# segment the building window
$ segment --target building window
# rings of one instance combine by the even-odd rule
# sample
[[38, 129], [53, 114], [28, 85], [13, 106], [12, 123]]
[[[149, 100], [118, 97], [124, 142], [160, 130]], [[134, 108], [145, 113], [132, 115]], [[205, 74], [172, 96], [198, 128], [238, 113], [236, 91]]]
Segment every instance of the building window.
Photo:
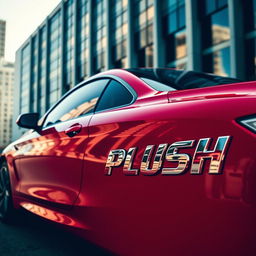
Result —
[[247, 66], [246, 71], [246, 75], [248, 80], [256, 80], [256, 38], [251, 38], [253, 39], [247, 39], [246, 42], [246, 64]]
[[185, 0], [165, 0], [162, 7], [163, 19], [163, 35], [165, 39], [166, 45], [166, 62], [169, 67], [175, 67], [185, 69], [186, 67], [186, 58], [187, 54], [186, 39], [186, 34], [185, 11]]
[[229, 76], [231, 71], [230, 68], [230, 39], [229, 16], [228, 9], [227, 0], [202, 0], [201, 5], [203, 9], [201, 23], [202, 21], [202, 36], [203, 58], [203, 71], [210, 72], [220, 75], [225, 76]]
[[39, 98], [39, 107], [38, 111], [40, 115], [43, 115], [45, 113], [46, 109], [46, 104], [45, 106], [46, 100], [45, 102], [46, 84], [46, 27], [43, 27], [39, 32], [39, 76], [39, 90], [38, 94]]
[[74, 41], [74, 0], [68, 0], [65, 4], [65, 13], [64, 17], [65, 21], [64, 45], [64, 78], [65, 90], [69, 90], [74, 84], [73, 77], [74, 55], [73, 57]]
[[114, 66], [114, 67], [119, 68], [127, 68], [128, 66], [127, 55], [127, 36], [128, 32], [127, 17], [127, 7], [128, 1], [126, 0], [111, 0], [111, 6], [115, 8], [111, 8], [111, 27], [112, 29], [111, 34], [113, 35], [112, 40], [112, 58]]
[[88, 0], [80, 0], [78, 3], [78, 35], [77, 33], [78, 41], [78, 59], [77, 63], [78, 67], [78, 80], [81, 81], [85, 79], [89, 74], [88, 68], [89, 50], [88, 51], [89, 45], [89, 14], [88, 9], [89, 7]]
[[[49, 56], [49, 75], [48, 79], [49, 83], [49, 106], [51, 106], [60, 98], [61, 94], [61, 67], [60, 63], [61, 53], [61, 21], [60, 12], [57, 12], [52, 18], [50, 21], [50, 25], [49, 46], [50, 53]], [[71, 59], [71, 56], [70, 58], [67, 59]]]
[[33, 112], [37, 112], [37, 69], [38, 49], [38, 37], [36, 36], [35, 35], [32, 39], [32, 49], [31, 68], [31, 92], [30, 94], [31, 98], [31, 102], [30, 111]]
[[29, 78], [30, 71], [29, 73], [30, 65], [30, 47], [31, 46], [27, 45], [22, 49], [21, 56], [21, 77], [20, 92], [21, 90], [20, 99], [20, 113], [25, 113], [29, 112], [29, 96], [30, 76]]
[[93, 49], [93, 72], [96, 73], [100, 72], [105, 70], [106, 66], [105, 60], [106, 48], [106, 12], [104, 6], [104, 1], [102, 0], [95, 0], [95, 4], [93, 6], [93, 14], [92, 12], [94, 22], [93, 23]]
[[[204, 69], [206, 70], [210, 70], [214, 73], [222, 76], [226, 76], [230, 74], [230, 48], [228, 47], [217, 50], [214, 51], [214, 52], [205, 55], [203, 60], [204, 64]], [[212, 70], [213, 66], [215, 68]]]
[[252, 31], [256, 29], [256, 0], [246, 0], [244, 3], [244, 13], [246, 16], [245, 20], [244, 18], [245, 27], [245, 31], [248, 32]]
[[256, 80], [256, 0], [249, 0], [244, 2], [244, 15], [246, 18], [244, 19], [245, 25], [245, 36], [246, 40], [245, 55], [246, 75], [247, 80]]
[[154, 10], [153, 1], [145, 0], [135, 0], [135, 8], [134, 6], [135, 14], [135, 48], [137, 53], [138, 59], [138, 66], [141, 67], [153, 67], [153, 22]]

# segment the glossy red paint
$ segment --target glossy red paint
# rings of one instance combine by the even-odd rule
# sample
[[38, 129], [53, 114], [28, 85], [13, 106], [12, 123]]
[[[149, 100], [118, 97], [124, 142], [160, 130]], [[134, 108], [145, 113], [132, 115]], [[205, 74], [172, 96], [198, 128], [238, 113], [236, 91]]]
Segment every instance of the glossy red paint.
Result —
[[[83, 159], [84, 151], [88, 134], [88, 125], [90, 118], [90, 116], [68, 121], [67, 122], [52, 126], [42, 131], [40, 135], [37, 133], [33, 133], [28, 136], [26, 140], [16, 144], [17, 149], [15, 163], [17, 167], [17, 172], [19, 179], [19, 193], [35, 198], [41, 199], [52, 202], [72, 206], [76, 199], [80, 189], [82, 177]], [[71, 138], [66, 134], [68, 130], [72, 130], [76, 127], [78, 122], [81, 124], [81, 131], [78, 135]]]
[[[107, 110], [60, 123], [45, 130], [40, 133], [32, 132], [9, 146], [2, 156], [7, 159], [10, 173], [15, 206], [24, 208], [40, 216], [65, 225], [79, 228], [81, 234], [88, 239], [120, 255], [255, 255], [256, 251], [254, 240], [256, 233], [256, 163], [255, 159], [256, 135], [238, 123], [236, 119], [256, 113], [256, 82], [168, 92], [157, 92], [133, 74], [123, 70], [112, 70], [94, 77], [116, 76], [126, 82], [136, 91], [137, 99], [133, 104], [115, 109]], [[195, 140], [195, 145], [178, 151], [194, 156], [196, 143], [202, 138], [212, 138], [211, 149], [219, 136], [231, 136], [231, 141], [226, 154], [222, 175], [210, 175], [207, 170], [209, 162], [205, 166], [202, 175], [191, 175], [188, 171], [181, 175], [162, 175], [160, 171], [155, 175], [146, 175], [128, 176], [123, 173], [123, 165], [114, 168], [111, 176], [103, 175], [109, 151], [115, 149], [127, 150], [132, 147], [137, 147], [133, 168], [139, 170], [144, 151], [147, 145], [171, 144], [178, 141]], [[77, 129], [78, 125], [81, 129], [80, 134], [70, 137], [66, 133]], [[173, 166], [165, 160], [163, 166]]]

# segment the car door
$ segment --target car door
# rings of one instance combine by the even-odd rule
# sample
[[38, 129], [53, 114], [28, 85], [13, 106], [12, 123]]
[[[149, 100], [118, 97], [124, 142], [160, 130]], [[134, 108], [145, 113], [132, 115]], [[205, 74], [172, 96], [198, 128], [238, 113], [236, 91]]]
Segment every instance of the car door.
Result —
[[20, 148], [16, 154], [20, 156], [17, 162], [18, 170], [18, 174], [20, 181], [20, 192], [29, 196], [60, 204], [72, 205], [78, 196], [82, 174], [83, 159], [84, 153], [88, 138], [88, 125], [93, 113], [96, 104], [109, 79], [101, 79], [93, 81], [74, 90], [62, 99], [47, 115], [43, 123], [42, 129], [39, 134], [34, 131], [29, 138], [16, 147]]
[[[96, 108], [96, 111], [90, 122], [88, 142], [85, 151], [85, 159], [83, 183], [79, 197], [79, 202], [86, 202], [86, 209], [83, 213], [86, 220], [90, 225], [91, 229], [97, 234], [99, 239], [103, 245], [122, 250], [122, 246], [128, 246], [124, 242], [134, 241], [134, 239], [141, 242], [141, 237], [146, 236], [142, 231], [150, 227], [151, 219], [155, 212], [151, 213], [153, 207], [150, 200], [157, 201], [157, 197], [162, 190], [156, 191], [159, 179], [164, 182], [162, 175], [154, 176], [139, 175], [142, 171], [141, 164], [145, 150], [149, 144], [154, 151], [149, 153], [154, 157], [155, 152], [164, 149], [157, 146], [164, 145], [171, 141], [167, 139], [172, 132], [173, 127], [171, 123], [167, 121], [168, 117], [161, 115], [161, 107], [169, 104], [166, 97], [161, 97], [161, 104], [145, 103], [145, 99], [138, 98], [131, 87], [126, 82], [119, 80], [112, 80], [107, 86]], [[144, 160], [144, 171], [148, 172], [147, 168], [151, 170], [153, 159], [152, 161]], [[106, 167], [108, 160], [117, 163], [112, 169]], [[119, 162], [119, 157], [122, 153], [132, 160], [128, 163], [121, 157]], [[110, 151], [115, 151], [120, 153], [110, 157]], [[125, 238], [120, 240], [120, 234], [124, 234]], [[165, 182], [163, 187], [167, 187]]]
[[[123, 172], [117, 169], [113, 170], [111, 178], [105, 173], [105, 167], [110, 150], [119, 149], [128, 149], [136, 145], [150, 143], [142, 138], [151, 133], [156, 127], [152, 125], [152, 122], [147, 122], [141, 119], [140, 109], [133, 104], [135, 101], [137, 96], [133, 89], [126, 83], [118, 79], [118, 81], [114, 80], [110, 81], [105, 90], [96, 108], [96, 111], [90, 122], [89, 129], [89, 136], [87, 146], [85, 150], [85, 175], [83, 180], [83, 184], [80, 196], [86, 196], [86, 201], [88, 205], [105, 205], [114, 199], [116, 200], [119, 196], [120, 192], [124, 190], [129, 191], [129, 182], [132, 179], [123, 179]], [[120, 185], [121, 190], [117, 189]], [[80, 201], [84, 201], [82, 197]]]

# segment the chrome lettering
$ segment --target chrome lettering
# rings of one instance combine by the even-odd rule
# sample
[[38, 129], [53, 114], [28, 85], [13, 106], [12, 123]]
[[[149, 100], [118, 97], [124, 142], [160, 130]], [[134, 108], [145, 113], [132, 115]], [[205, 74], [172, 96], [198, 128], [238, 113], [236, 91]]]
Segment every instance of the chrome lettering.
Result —
[[[190, 174], [202, 174], [205, 160], [210, 160], [208, 174], [220, 174], [222, 169], [224, 160], [231, 137], [232, 136], [220, 136], [212, 150], [210, 150], [211, 138], [204, 138], [199, 140], [196, 147], [193, 157], [192, 162], [189, 154], [178, 152], [182, 149], [190, 148], [194, 146], [195, 140], [178, 141], [172, 144], [168, 147], [168, 144], [161, 144], [157, 147], [156, 152], [153, 157], [155, 145], [147, 145], [141, 160], [140, 168], [133, 168], [133, 164], [137, 150], [136, 147], [129, 148], [127, 152], [123, 149], [110, 150], [105, 167], [105, 175], [111, 175], [113, 167], [120, 167], [124, 162], [123, 169], [123, 173], [126, 175], [139, 175], [140, 171], [144, 175], [154, 175], [161, 171], [162, 175], [175, 175], [184, 174], [190, 163], [191, 162]], [[178, 163], [176, 167], [162, 167], [165, 160], [168, 162]], [[154, 162], [150, 162], [152, 158]]]
[[178, 150], [179, 148], [183, 148], [192, 147], [194, 143], [194, 140], [190, 140], [188, 141], [184, 141], [176, 142], [170, 145], [166, 153], [166, 155], [165, 159], [170, 162], [178, 162], [178, 166], [174, 168], [163, 168], [162, 170], [162, 174], [167, 175], [177, 175], [183, 173], [188, 167], [189, 162], [190, 160], [190, 156], [187, 154], [178, 154]]
[[219, 174], [221, 173], [221, 169], [225, 155], [227, 148], [228, 143], [230, 139], [230, 136], [220, 136], [222, 137], [218, 137], [218, 139], [213, 150], [208, 150], [208, 149], [210, 145], [210, 138], [208, 138], [200, 139], [197, 146], [193, 157], [191, 170], [191, 174], [201, 174], [203, 171], [203, 164], [206, 159], [210, 159], [209, 174]]
[[112, 169], [113, 167], [117, 167], [121, 165], [125, 158], [126, 152], [124, 149], [115, 149], [117, 150], [112, 150], [110, 151], [108, 156], [107, 161], [105, 168], [105, 175], [111, 175], [112, 173]]
[[134, 160], [134, 157], [137, 149], [135, 146], [134, 148], [130, 148], [127, 153], [123, 169], [123, 173], [126, 175], [138, 175], [139, 171], [138, 169], [132, 169], [132, 165]]
[[157, 151], [154, 158], [153, 164], [151, 169], [149, 169], [150, 160], [152, 156], [153, 148], [154, 150], [154, 145], [148, 145], [144, 153], [141, 163], [140, 172], [144, 174], [145, 175], [153, 175], [157, 173], [160, 169], [162, 165], [162, 162], [163, 154], [166, 149], [168, 145], [169, 144], [160, 144], [158, 147]]

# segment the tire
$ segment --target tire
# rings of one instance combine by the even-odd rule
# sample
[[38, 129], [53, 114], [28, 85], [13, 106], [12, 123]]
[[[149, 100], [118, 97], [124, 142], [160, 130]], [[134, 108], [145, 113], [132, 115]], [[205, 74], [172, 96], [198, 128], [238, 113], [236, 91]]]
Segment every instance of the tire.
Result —
[[0, 167], [0, 220], [3, 222], [8, 223], [12, 222], [13, 218], [14, 211], [12, 199], [11, 189], [10, 178], [7, 164], [4, 161]]

